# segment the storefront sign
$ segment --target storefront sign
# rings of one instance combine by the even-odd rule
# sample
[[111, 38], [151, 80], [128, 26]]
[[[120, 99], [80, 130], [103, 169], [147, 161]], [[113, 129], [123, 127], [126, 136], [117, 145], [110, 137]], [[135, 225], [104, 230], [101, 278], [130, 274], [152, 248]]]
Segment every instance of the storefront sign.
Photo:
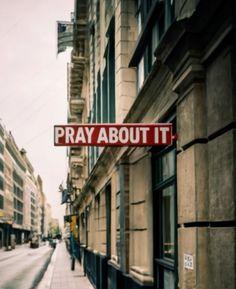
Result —
[[193, 255], [185, 254], [184, 255], [184, 268], [193, 270], [194, 269], [193, 260]]
[[4, 213], [1, 217], [0, 215], [0, 223], [13, 224], [13, 218], [11, 217], [4, 216]]
[[54, 126], [54, 142], [55, 146], [150, 146], [165, 145], [172, 144], [173, 137], [172, 134], [172, 124], [168, 123], [162, 123], [158, 124], [98, 124], [76, 125], [58, 125]]

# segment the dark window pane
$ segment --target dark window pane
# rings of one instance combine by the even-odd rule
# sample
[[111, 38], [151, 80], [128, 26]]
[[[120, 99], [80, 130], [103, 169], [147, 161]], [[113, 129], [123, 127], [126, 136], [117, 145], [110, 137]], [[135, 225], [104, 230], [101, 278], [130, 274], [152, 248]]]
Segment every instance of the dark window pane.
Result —
[[175, 279], [174, 272], [173, 272], [169, 270], [164, 270], [164, 288], [169, 289], [175, 289]]
[[174, 242], [175, 236], [174, 238], [175, 231], [174, 202], [174, 185], [171, 185], [163, 190], [162, 193], [162, 219], [163, 225], [162, 223], [163, 233], [163, 257], [174, 259], [174, 250], [175, 246]]
[[4, 207], [4, 199], [2, 195], [0, 195], [0, 209], [3, 209]]
[[4, 172], [4, 165], [3, 160], [0, 159], [0, 171]]
[[4, 181], [2, 177], [0, 177], [0, 190], [4, 190]]
[[174, 175], [175, 173], [175, 151], [173, 150], [166, 154], [161, 158], [162, 160], [162, 170], [161, 181], [165, 180], [170, 177]]
[[0, 153], [3, 154], [4, 152], [4, 146], [0, 141]]
[[174, 176], [175, 174], [176, 169], [175, 166], [175, 150], [173, 150], [163, 155], [158, 158], [156, 158], [153, 160], [154, 166], [154, 172], [153, 170], [154, 176], [154, 187], [155, 187], [162, 182]]
[[104, 70], [103, 78], [102, 83], [102, 121], [103, 123], [107, 123], [108, 121], [108, 97], [107, 80], [107, 65]]

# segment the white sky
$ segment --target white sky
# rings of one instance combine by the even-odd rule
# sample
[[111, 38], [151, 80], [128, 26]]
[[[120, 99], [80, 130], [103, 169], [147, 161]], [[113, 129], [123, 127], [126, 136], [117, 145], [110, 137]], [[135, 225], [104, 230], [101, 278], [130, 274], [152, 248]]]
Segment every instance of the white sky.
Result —
[[53, 217], [59, 218], [61, 225], [64, 207], [60, 205], [61, 197], [58, 187], [62, 180], [65, 186], [67, 168], [65, 148], [53, 146], [53, 125], [58, 124], [67, 124], [67, 84], [66, 67], [69, 60], [69, 52], [62, 53], [56, 56], [57, 37], [56, 28], [56, 20], [70, 21], [70, 14], [74, 9], [74, 0], [0, 0], [0, 118], [8, 131], [11, 131], [19, 148], [25, 148], [27, 155], [35, 170], [35, 175], [39, 174], [43, 180], [44, 191], [48, 201], [52, 206]]

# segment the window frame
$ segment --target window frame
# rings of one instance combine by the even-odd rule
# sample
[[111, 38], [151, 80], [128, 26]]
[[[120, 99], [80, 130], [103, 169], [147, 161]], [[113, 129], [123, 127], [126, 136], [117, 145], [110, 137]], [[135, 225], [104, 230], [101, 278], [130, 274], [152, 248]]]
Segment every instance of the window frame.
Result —
[[1, 193], [0, 196], [0, 210], [4, 210], [4, 197]]
[[4, 162], [0, 157], [0, 172], [4, 173]]
[[3, 191], [4, 191], [5, 183], [4, 184], [4, 179], [0, 174], [0, 190]]
[[[141, 78], [139, 74], [139, 69], [137, 69], [137, 76], [138, 80], [137, 87], [139, 91], [152, 69], [155, 62], [155, 58], [154, 53], [165, 33], [168, 29], [171, 24], [174, 20], [174, 0], [155, 0], [151, 1], [141, 0], [137, 0], [137, 9], [136, 13], [138, 30], [140, 30], [140, 20], [141, 22], [141, 30], [139, 34], [135, 49], [129, 63], [129, 67], [139, 67], [141, 63], [142, 59], [144, 59], [144, 74]], [[155, 32], [157, 34], [153, 37]], [[151, 32], [151, 38], [150, 35], [150, 30]]]
[[[178, 280], [178, 274], [177, 270], [178, 260], [178, 254], [177, 231], [177, 165], [177, 158], [176, 142], [172, 143], [174, 144], [164, 147], [152, 148], [152, 160], [153, 190], [153, 220], [154, 232], [153, 236], [154, 250], [154, 256], [153, 260], [155, 287], [159, 289], [164, 287], [164, 274], [165, 270], [172, 272], [174, 274], [175, 282], [174, 286], [177, 288]], [[163, 230], [164, 226], [163, 217], [163, 191], [167, 188], [171, 188], [169, 187], [174, 186], [173, 197], [174, 195], [174, 212], [172, 221], [174, 226], [174, 259], [165, 256], [164, 249], [164, 235]], [[173, 174], [168, 177], [164, 179], [158, 179], [156, 172], [161, 171], [160, 166], [162, 166], [162, 157], [167, 154], [172, 151], [173, 151], [175, 155], [174, 164], [174, 170]], [[174, 131], [176, 123], [175, 120], [175, 115], [168, 120], [168, 122], [173, 122], [174, 126]]]
[[105, 94], [107, 102], [107, 119], [109, 123], [115, 123], [116, 121], [116, 103], [115, 82], [116, 75], [115, 66], [115, 20], [114, 16], [113, 16], [110, 21], [106, 34], [107, 39], [108, 39], [106, 47], [104, 54], [105, 64], [105, 66], [103, 74], [107, 73], [106, 74], [106, 86], [104, 87], [106, 90], [106, 94]]

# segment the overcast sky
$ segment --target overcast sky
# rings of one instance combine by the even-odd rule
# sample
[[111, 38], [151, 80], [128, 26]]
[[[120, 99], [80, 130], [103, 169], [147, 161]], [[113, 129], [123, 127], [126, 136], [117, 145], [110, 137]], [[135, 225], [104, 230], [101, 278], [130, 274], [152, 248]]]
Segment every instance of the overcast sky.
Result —
[[57, 41], [56, 24], [57, 20], [69, 21], [74, 5], [74, 0], [0, 0], [0, 118], [8, 131], [11, 131], [19, 148], [23, 148], [27, 151], [27, 155], [35, 170], [35, 175], [39, 174], [43, 180], [44, 191], [48, 201], [52, 206], [53, 216], [59, 218], [61, 225], [64, 208], [60, 205], [61, 196], [58, 191], [58, 187], [62, 181], [65, 185], [67, 172], [66, 153], [65, 148], [53, 146], [53, 125], [58, 124], [67, 124], [67, 114], [66, 67], [69, 60], [69, 51], [57, 55]]

